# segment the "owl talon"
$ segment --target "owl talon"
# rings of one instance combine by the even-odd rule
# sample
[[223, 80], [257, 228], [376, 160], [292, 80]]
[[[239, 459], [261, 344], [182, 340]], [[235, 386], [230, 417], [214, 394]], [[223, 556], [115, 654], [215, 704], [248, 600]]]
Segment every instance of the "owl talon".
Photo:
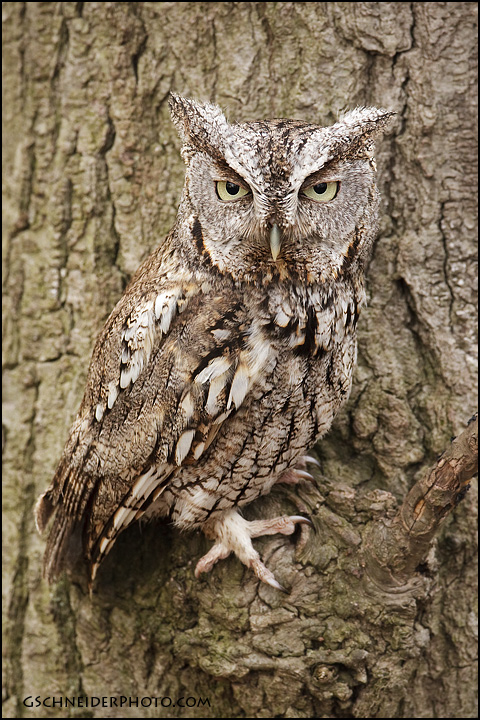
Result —
[[305, 464], [312, 464], [320, 468], [320, 463], [315, 457], [307, 455], [301, 457]]
[[314, 525], [310, 518], [309, 518], [305, 516], [290, 516], [290, 518], [289, 519], [301, 524], [305, 524], [311, 526], [309, 527], [314, 527]]
[[301, 480], [314, 481], [314, 478], [311, 474], [304, 470], [295, 468], [290, 470], [285, 471], [276, 481], [276, 483], [290, 484], [295, 485]]
[[307, 464], [311, 464], [320, 467], [320, 464], [317, 459], [308, 455], [300, 457], [297, 462], [297, 466], [293, 468], [289, 469], [282, 473], [276, 481], [276, 483], [292, 484], [293, 485], [297, 484], [300, 480], [314, 481], [315, 479], [312, 474], [306, 470]]
[[216, 562], [227, 557], [233, 552], [242, 563], [253, 570], [256, 576], [263, 582], [283, 592], [288, 592], [275, 578], [273, 574], [262, 562], [257, 551], [253, 547], [251, 539], [259, 536], [279, 534], [289, 535], [294, 532], [297, 524], [304, 524], [313, 527], [313, 523], [309, 518], [302, 516], [282, 516], [271, 519], [247, 521], [237, 511], [228, 511], [219, 519], [209, 522], [204, 528], [205, 534], [211, 538], [215, 538], [216, 542], [206, 555], [198, 561], [194, 574], [198, 578], [201, 573], [210, 571]]
[[250, 537], [258, 537], [268, 535], [280, 534], [289, 535], [295, 531], [296, 523], [313, 525], [312, 521], [302, 516], [281, 516], [271, 519], [252, 521], [249, 524], [249, 529]]
[[274, 575], [263, 563], [258, 557], [256, 560], [252, 560], [250, 566], [253, 571], [258, 578], [263, 582], [280, 591], [288, 594], [288, 591], [275, 579]]
[[303, 470], [294, 470], [295, 474], [301, 479], [305, 479], [310, 481], [314, 481], [314, 477], [308, 472]]

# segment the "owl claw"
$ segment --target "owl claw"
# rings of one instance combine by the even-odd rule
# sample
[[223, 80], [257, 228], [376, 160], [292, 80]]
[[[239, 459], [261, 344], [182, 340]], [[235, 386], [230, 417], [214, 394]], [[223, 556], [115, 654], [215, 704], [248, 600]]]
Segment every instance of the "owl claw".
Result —
[[315, 479], [312, 474], [307, 471], [306, 468], [307, 464], [311, 464], [320, 467], [320, 464], [317, 459], [308, 455], [300, 457], [297, 462], [297, 466], [287, 470], [280, 475], [275, 483], [296, 484], [301, 480], [314, 481]]
[[275, 578], [273, 574], [263, 563], [259, 558], [251, 561], [250, 566], [253, 571], [258, 578], [263, 582], [280, 591], [288, 594], [288, 592]]
[[273, 579], [264, 581], [272, 587], [288, 595], [289, 591], [285, 588], [274, 578]]
[[303, 470], [294, 470], [295, 474], [300, 478], [305, 479], [310, 481], [314, 481], [314, 477], [308, 472]]
[[314, 525], [312, 521], [307, 517], [303, 516], [289, 516], [289, 519], [294, 522], [306, 524], [312, 527], [314, 527]]
[[295, 531], [295, 527], [297, 523], [303, 524], [307, 524], [313, 527], [313, 523], [307, 517], [294, 515], [292, 516], [282, 516], [271, 519], [252, 521], [249, 524], [249, 529], [250, 537], [258, 537], [268, 535], [280, 534], [289, 535]]
[[251, 568], [257, 577], [263, 582], [283, 592], [288, 592], [275, 578], [273, 574], [261, 561], [258, 553], [254, 548], [250, 539], [261, 536], [279, 534], [289, 535], [293, 533], [297, 524], [305, 524], [313, 527], [313, 523], [309, 518], [302, 516], [282, 516], [271, 519], [247, 521], [235, 509], [227, 512], [219, 519], [210, 522], [204, 529], [207, 536], [216, 539], [215, 543], [205, 556], [198, 561], [195, 571], [195, 577], [199, 577], [201, 573], [210, 571], [217, 561], [226, 558], [232, 551], [244, 565]]
[[293, 485], [297, 484], [302, 479], [309, 481], [314, 481], [314, 477], [306, 471], [301, 469], [294, 468], [290, 470], [285, 471], [276, 481], [276, 483], [292, 484]]

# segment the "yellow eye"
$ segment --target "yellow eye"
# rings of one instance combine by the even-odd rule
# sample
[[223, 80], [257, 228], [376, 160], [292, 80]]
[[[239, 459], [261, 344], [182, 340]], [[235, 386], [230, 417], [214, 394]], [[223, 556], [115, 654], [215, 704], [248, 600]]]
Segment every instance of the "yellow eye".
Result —
[[218, 196], [222, 201], [227, 202], [231, 202], [243, 197], [251, 192], [242, 186], [232, 182], [226, 181], [216, 181], [216, 191]]
[[337, 180], [333, 182], [322, 182], [311, 186], [303, 190], [303, 194], [309, 198], [322, 203], [328, 202], [334, 199], [338, 192], [340, 184]]

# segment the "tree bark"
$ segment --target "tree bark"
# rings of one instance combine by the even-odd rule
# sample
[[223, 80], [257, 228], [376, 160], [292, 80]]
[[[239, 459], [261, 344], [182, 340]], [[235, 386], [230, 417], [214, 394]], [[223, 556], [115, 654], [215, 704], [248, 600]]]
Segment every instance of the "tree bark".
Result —
[[[476, 717], [474, 491], [429, 536], [418, 561], [407, 541], [400, 583], [370, 571], [372, 558], [383, 558], [386, 528], [393, 528], [408, 492], [463, 429], [476, 407], [476, 3], [305, 2], [253, 3], [4, 2], [4, 78], [4, 310], [4, 507], [5, 717]], [[41, 578], [42, 540], [34, 530], [33, 507], [37, 495], [48, 485], [81, 398], [94, 338], [140, 262], [159, 244], [173, 222], [185, 172], [166, 102], [169, 90], [218, 103], [233, 121], [289, 116], [328, 125], [345, 109], [372, 103], [398, 112], [396, 127], [376, 148], [382, 200], [380, 232], [368, 275], [369, 305], [360, 318], [359, 359], [350, 401], [316, 451], [321, 464], [316, 483], [278, 489], [246, 510], [247, 517], [293, 511], [308, 512], [315, 526], [294, 540], [280, 536], [255, 541], [263, 558], [289, 592], [287, 596], [261, 584], [233, 558], [221, 563], [205, 578], [194, 580], [193, 565], [210, 544], [201, 535], [180, 533], [162, 523], [131, 527], [122, 535], [102, 567], [91, 599], [83, 586], [64, 579], [50, 589]], [[81, 702], [65, 707], [65, 697]]]

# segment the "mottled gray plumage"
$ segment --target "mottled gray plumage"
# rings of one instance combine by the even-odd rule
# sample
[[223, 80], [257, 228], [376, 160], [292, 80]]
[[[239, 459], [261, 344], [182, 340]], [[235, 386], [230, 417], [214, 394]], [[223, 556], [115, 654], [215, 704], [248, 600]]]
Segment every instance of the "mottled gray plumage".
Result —
[[169, 516], [179, 528], [201, 528], [216, 544], [197, 564], [197, 575], [232, 552], [264, 581], [279, 586], [252, 546], [251, 537], [279, 532], [290, 534], [303, 518], [295, 516], [248, 523], [237, 508], [270, 491], [276, 482], [293, 482], [306, 475], [304, 453], [327, 431], [350, 390], [356, 355], [356, 324], [365, 297], [364, 274], [375, 234], [378, 201], [372, 139], [385, 128], [391, 113], [373, 108], [353, 109], [331, 128], [285, 119], [230, 125], [218, 107], [171, 95], [171, 114], [184, 142], [182, 151], [187, 167], [185, 185], [175, 225], [162, 245], [142, 264], [107, 321], [94, 349], [85, 394], [52, 483], [37, 503], [36, 518], [40, 532], [54, 515], [45, 553], [45, 572], [51, 580], [83, 554], [91, 580], [120, 532], [140, 517]]

